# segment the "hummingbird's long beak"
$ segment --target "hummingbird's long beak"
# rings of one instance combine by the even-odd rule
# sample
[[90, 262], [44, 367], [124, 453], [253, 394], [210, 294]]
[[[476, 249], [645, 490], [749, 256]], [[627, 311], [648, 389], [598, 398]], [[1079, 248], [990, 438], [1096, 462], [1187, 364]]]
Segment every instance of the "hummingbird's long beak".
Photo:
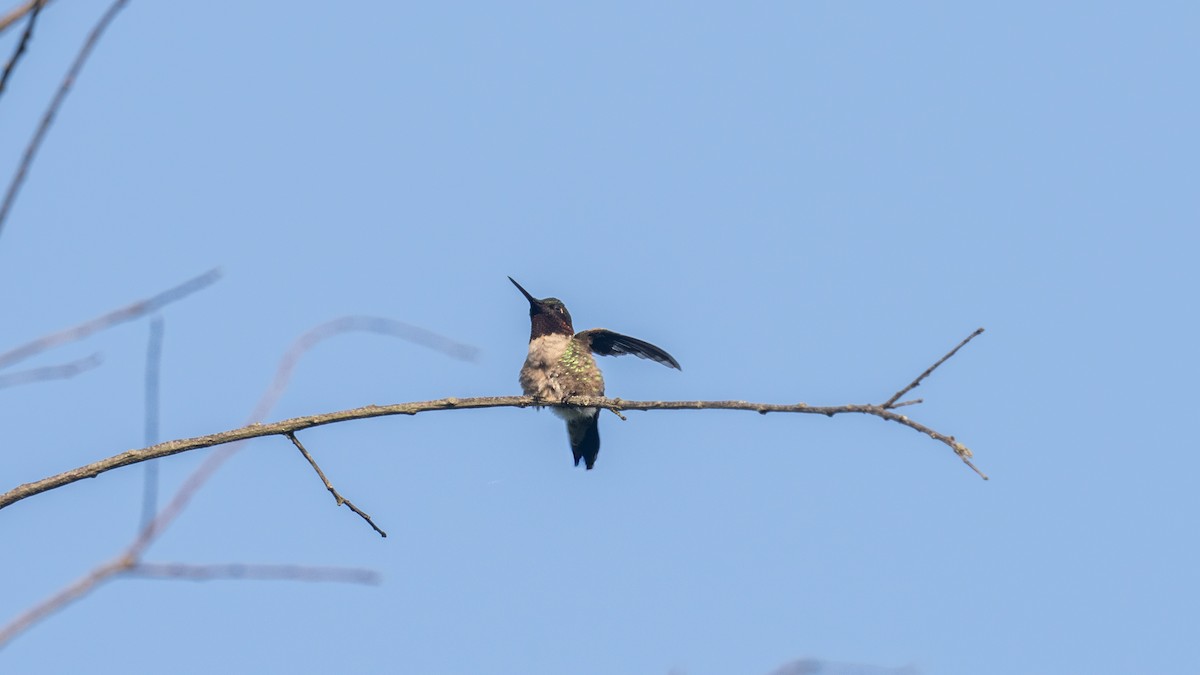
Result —
[[510, 276], [508, 278], [519, 291], [525, 296], [532, 306], [540, 306], [539, 300], [535, 298]]

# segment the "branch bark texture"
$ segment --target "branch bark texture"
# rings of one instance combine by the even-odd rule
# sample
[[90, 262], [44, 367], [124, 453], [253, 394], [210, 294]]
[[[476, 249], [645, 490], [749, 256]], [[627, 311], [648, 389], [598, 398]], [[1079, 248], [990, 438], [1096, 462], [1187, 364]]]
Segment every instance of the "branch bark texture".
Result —
[[[144, 448], [131, 450], [40, 480], [20, 485], [0, 496], [0, 509], [26, 498], [119, 468], [188, 451], [266, 436], [286, 436], [313, 427], [362, 419], [395, 415], [413, 415], [426, 412], [504, 407], [527, 407], [548, 405], [546, 401], [527, 396], [497, 396], [499, 397], [451, 398], [377, 406], [373, 405], [353, 409], [293, 418], [266, 424], [256, 424], [204, 436], [169, 441]], [[741, 410], [761, 413], [786, 413], [822, 415], [857, 414], [871, 415], [901, 424], [950, 446], [962, 460], [982, 477], [988, 478], [970, 463], [971, 451], [952, 436], [945, 435], [879, 404], [856, 404], [833, 406], [811, 406], [805, 403], [781, 404], [738, 401], [630, 401], [600, 397], [571, 397], [555, 404], [579, 407], [599, 407], [619, 411], [642, 410]]]

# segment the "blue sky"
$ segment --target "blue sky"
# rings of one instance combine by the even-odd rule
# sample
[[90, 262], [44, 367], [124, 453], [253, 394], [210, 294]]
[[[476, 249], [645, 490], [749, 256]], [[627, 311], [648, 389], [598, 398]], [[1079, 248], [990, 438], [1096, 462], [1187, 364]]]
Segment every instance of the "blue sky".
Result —
[[[632, 413], [601, 418], [603, 445], [596, 471], [574, 469], [561, 421], [545, 411], [502, 409], [387, 418], [325, 427], [301, 435], [335, 485], [392, 535], [384, 540], [332, 500], [286, 439], [251, 443], [200, 494], [146, 560], [344, 565], [380, 571], [383, 585], [115, 580], [0, 651], [5, 672], [159, 672], [688, 673], [764, 673], [800, 658], [928, 674], [1195, 672], [1200, 555], [1190, 526], [1197, 512], [1194, 418], [1200, 98], [1196, 93], [1193, 4], [1021, 3], [985, 8], [954, 3], [554, 4], [409, 6], [399, 3], [214, 6], [133, 1], [112, 26], [62, 110], [0, 239], [3, 350], [221, 266], [220, 283], [165, 310], [161, 432], [165, 440], [240, 427], [291, 341], [311, 326], [347, 313], [393, 317], [480, 347], [479, 361], [465, 364], [380, 335], [344, 335], [307, 354], [271, 419], [379, 403], [515, 393], [528, 332], [527, 304], [504, 277], [566, 302], [579, 328], [606, 327], [655, 342], [681, 361], [681, 373], [638, 359], [603, 359], [609, 394], [629, 399], [732, 399], [819, 404], [880, 403], [979, 325], [988, 330], [920, 387], [912, 417], [966, 442], [992, 480], [983, 483], [939, 443], [875, 418], [762, 416], [726, 411]], [[104, 365], [70, 380], [2, 389], [1, 490], [141, 445], [146, 320], [43, 355], [31, 367], [102, 353]], [[141, 510], [142, 469], [134, 466], [33, 498], [0, 512], [0, 624], [115, 554], [133, 537]], [[102, 2], [52, 3], [0, 104], [0, 158], [11, 168]], [[162, 490], [170, 493], [205, 458], [203, 450], [161, 461]], [[6, 59], [20, 31], [0, 35]]]

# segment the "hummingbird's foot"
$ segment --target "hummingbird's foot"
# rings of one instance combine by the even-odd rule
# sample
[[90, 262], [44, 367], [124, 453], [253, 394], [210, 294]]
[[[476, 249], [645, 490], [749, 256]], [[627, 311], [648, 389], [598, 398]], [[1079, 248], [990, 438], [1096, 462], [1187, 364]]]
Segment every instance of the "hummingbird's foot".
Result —
[[571, 405], [570, 399], [577, 397], [584, 396], [588, 394], [579, 392], [572, 391], [565, 394], [559, 399], [559, 403], [565, 405]]

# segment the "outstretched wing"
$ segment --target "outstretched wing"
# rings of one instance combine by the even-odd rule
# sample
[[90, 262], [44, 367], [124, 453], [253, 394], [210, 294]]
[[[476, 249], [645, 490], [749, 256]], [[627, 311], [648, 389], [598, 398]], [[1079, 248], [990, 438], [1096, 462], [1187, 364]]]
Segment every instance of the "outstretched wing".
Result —
[[635, 338], [604, 329], [592, 329], [577, 333], [576, 339], [582, 340], [590, 346], [591, 351], [599, 355], [614, 356], [628, 354], [653, 360], [666, 366], [681, 370], [679, 363], [669, 354], [657, 346]]

